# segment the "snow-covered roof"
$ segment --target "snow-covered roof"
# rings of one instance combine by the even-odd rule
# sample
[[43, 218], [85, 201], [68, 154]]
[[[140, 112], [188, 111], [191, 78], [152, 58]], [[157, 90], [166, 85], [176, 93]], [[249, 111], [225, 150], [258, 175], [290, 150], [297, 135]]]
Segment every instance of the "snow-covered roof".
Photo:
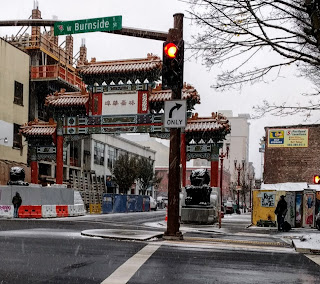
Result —
[[292, 183], [288, 182], [288, 183], [266, 184], [262, 183], [261, 186], [261, 190], [266, 190], [285, 191], [302, 191], [305, 189], [313, 189], [317, 191], [320, 191], [320, 185], [310, 184], [303, 182]]

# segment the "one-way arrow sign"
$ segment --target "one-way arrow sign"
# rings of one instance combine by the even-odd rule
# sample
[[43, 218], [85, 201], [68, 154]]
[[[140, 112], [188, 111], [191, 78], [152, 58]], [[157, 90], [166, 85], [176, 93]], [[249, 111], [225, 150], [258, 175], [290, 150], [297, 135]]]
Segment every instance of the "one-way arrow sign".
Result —
[[172, 118], [173, 111], [176, 109], [179, 110], [182, 105], [183, 104], [176, 103], [176, 105], [170, 109], [169, 114], [169, 118]]
[[165, 109], [164, 114], [164, 127], [169, 128], [182, 128], [186, 127], [186, 120], [187, 122], [186, 113], [186, 101], [184, 100], [176, 100], [172, 101], [165, 101], [164, 108]]

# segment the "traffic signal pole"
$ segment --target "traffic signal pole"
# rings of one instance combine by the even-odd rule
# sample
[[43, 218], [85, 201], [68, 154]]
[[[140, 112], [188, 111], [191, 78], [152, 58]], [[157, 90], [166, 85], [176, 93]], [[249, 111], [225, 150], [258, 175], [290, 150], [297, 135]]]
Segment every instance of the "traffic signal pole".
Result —
[[[167, 229], [164, 235], [164, 238], [169, 239], [182, 239], [182, 234], [179, 230], [180, 226], [179, 215], [180, 184], [180, 157], [181, 135], [181, 128], [170, 128], [170, 141], [169, 164], [169, 171], [168, 194], [168, 214]], [[183, 14], [174, 14], [174, 29], [170, 29], [168, 36], [167, 41], [178, 41], [183, 40]], [[175, 86], [171, 86], [172, 92], [172, 100], [181, 100], [181, 93], [183, 82], [176, 82]]]

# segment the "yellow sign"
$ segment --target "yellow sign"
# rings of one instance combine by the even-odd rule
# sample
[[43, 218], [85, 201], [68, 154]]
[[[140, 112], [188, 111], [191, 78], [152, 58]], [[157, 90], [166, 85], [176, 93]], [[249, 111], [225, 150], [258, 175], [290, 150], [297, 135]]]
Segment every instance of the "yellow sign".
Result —
[[269, 129], [268, 132], [268, 147], [308, 147], [308, 129], [297, 129], [293, 128], [295, 129]]

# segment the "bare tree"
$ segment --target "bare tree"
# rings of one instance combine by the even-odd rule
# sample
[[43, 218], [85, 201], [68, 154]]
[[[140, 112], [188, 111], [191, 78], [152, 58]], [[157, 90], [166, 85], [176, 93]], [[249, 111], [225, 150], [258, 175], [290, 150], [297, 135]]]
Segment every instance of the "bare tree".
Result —
[[137, 163], [137, 178], [139, 182], [139, 186], [142, 193], [142, 194], [146, 194], [147, 190], [153, 182], [154, 178], [154, 174], [153, 161], [152, 160], [145, 157], [140, 157]]
[[[198, 34], [196, 34], [188, 47], [192, 52], [194, 56], [201, 56], [204, 60], [205, 64], [209, 69], [213, 66], [223, 66], [227, 62], [232, 68], [222, 71], [217, 77], [217, 81], [212, 87], [222, 90], [236, 86], [240, 87], [246, 83], [254, 83], [267, 80], [269, 75], [279, 76], [283, 68], [292, 64], [299, 65], [300, 75], [310, 79], [316, 84], [320, 83], [319, 76], [320, 56], [320, 23], [319, 0], [238, 0], [218, 0], [214, 1], [204, 0], [186, 0], [190, 5], [189, 13], [194, 23], [200, 27]], [[311, 100], [308, 104], [292, 106], [271, 104], [266, 103], [262, 106], [256, 107], [257, 115], [261, 116], [267, 113], [276, 113], [280, 110], [281, 115], [293, 114], [299, 111], [304, 111], [308, 113], [313, 110], [320, 109], [320, 104]], [[276, 54], [276, 60], [255, 60], [262, 54], [267, 52]], [[320, 94], [317, 88], [313, 94]]]
[[114, 166], [113, 173], [113, 174], [115, 181], [119, 187], [120, 194], [121, 193], [127, 194], [130, 188], [135, 181], [137, 177], [137, 157], [130, 155], [127, 153], [123, 154], [121, 154], [116, 161]]

